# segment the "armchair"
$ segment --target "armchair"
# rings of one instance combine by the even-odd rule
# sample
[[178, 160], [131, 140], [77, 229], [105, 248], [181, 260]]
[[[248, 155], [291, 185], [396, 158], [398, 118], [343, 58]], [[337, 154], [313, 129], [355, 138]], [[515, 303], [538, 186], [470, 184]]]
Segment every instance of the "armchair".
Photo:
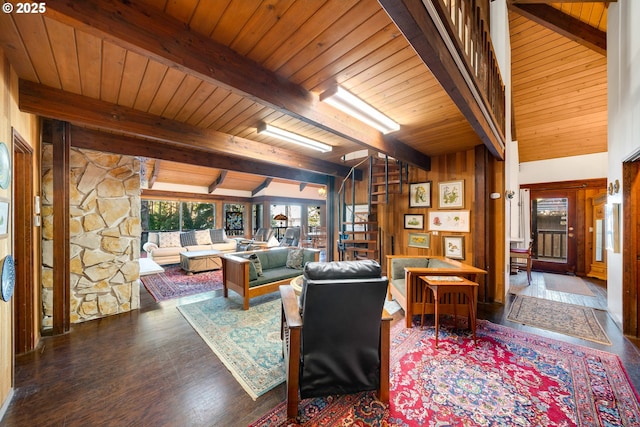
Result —
[[388, 282], [387, 277], [381, 277], [381, 266], [373, 260], [322, 263], [312, 262], [305, 266], [301, 296], [297, 297], [291, 285], [280, 286], [283, 309], [282, 337], [287, 375], [287, 416], [292, 419], [297, 415], [299, 399], [337, 394], [346, 394], [369, 390], [377, 390], [379, 399], [386, 403], [389, 399], [389, 377], [390, 317], [383, 309]]
[[299, 246], [301, 231], [300, 227], [288, 227], [285, 231], [284, 237], [282, 239], [279, 246], [283, 247], [285, 246], [289, 247], [290, 246]]

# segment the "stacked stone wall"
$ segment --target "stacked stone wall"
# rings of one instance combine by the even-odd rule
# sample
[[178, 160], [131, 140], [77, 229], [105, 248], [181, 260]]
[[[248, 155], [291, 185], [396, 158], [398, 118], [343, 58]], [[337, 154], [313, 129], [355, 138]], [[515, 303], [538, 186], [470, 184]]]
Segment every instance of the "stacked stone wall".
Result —
[[[140, 164], [138, 158], [71, 148], [70, 157], [70, 259], [71, 296], [70, 319], [73, 324], [129, 311], [139, 307], [139, 266], [141, 226], [140, 221]], [[43, 147], [42, 171], [42, 282], [43, 326], [48, 327], [52, 325], [53, 295], [53, 231], [53, 175], [52, 146], [48, 144]]]

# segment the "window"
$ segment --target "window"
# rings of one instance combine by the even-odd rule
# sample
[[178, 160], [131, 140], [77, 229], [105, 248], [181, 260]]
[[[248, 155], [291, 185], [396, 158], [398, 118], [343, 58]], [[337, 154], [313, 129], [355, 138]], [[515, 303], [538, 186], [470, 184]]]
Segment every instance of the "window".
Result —
[[321, 210], [319, 206], [308, 206], [308, 219], [307, 224], [309, 228], [314, 227], [319, 227], [321, 224]]
[[141, 204], [141, 218], [143, 231], [177, 231], [198, 229], [215, 228], [215, 205], [211, 203], [168, 201], [148, 200], [143, 200]]

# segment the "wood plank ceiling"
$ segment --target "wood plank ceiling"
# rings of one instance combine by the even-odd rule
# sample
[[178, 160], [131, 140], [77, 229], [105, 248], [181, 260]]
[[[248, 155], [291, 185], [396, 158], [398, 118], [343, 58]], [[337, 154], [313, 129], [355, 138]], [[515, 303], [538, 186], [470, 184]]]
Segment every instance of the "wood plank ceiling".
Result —
[[[598, 46], [606, 42], [606, 21], [607, 3], [550, 3], [525, 0], [514, 0], [513, 3], [523, 8], [510, 7], [510, 32], [512, 48], [512, 89], [517, 141], [519, 145], [519, 160], [523, 162], [603, 152], [607, 152], [607, 88], [606, 51], [602, 52]], [[528, 17], [535, 19], [540, 17], [557, 22], [566, 29], [573, 25], [572, 32], [584, 38], [571, 38], [559, 33], [562, 29], [554, 28], [546, 22], [538, 23]], [[582, 22], [589, 27], [580, 27]]]
[[[235, 161], [201, 167], [193, 172], [164, 159], [159, 165], [169, 168], [154, 179], [213, 185], [223, 169], [249, 171], [265, 163], [273, 174], [260, 168], [259, 175], [278, 177], [279, 168], [300, 169], [342, 177], [348, 168], [341, 162], [342, 155], [365, 148], [400, 157], [427, 168], [429, 157], [468, 149], [483, 143], [378, 2], [374, 0], [141, 0], [133, 2], [87, 0], [82, 2], [48, 0], [46, 14], [0, 14], [0, 44], [21, 80], [21, 107], [48, 116], [69, 121], [79, 126], [148, 139], [148, 144], [156, 153], [170, 147], [198, 147], [198, 157], [230, 154]], [[606, 60], [556, 34], [511, 13], [514, 99], [521, 161], [601, 151], [606, 151]], [[401, 131], [385, 136], [319, 102], [319, 94], [337, 84], [342, 85], [401, 124]], [[332, 145], [332, 152], [321, 153], [298, 147], [256, 133], [256, 128], [262, 121]], [[263, 180], [247, 177], [242, 189]], [[240, 174], [227, 183], [242, 181]], [[588, 19], [598, 20], [592, 9]], [[531, 36], [536, 32], [545, 32], [543, 37]], [[558, 86], [548, 84], [557, 79]]]

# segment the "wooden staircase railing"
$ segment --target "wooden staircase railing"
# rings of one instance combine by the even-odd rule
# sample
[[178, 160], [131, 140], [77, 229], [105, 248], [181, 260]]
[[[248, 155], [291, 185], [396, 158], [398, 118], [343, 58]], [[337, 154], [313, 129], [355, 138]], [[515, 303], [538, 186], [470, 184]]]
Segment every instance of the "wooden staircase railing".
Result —
[[485, 100], [485, 104], [490, 108], [494, 121], [504, 136], [506, 119], [505, 112], [505, 90], [490, 34], [490, 30], [483, 16], [478, 0], [430, 0], [438, 12], [440, 18], [446, 21], [447, 31], [456, 45], [456, 49], [464, 60], [467, 69], [473, 77], [476, 85]]
[[408, 178], [408, 165], [388, 157], [376, 158], [370, 155], [369, 160], [368, 193], [368, 204], [367, 215], [358, 216], [356, 211], [355, 194], [356, 190], [355, 181], [351, 178], [351, 216], [347, 217], [347, 204], [344, 190], [342, 200], [341, 231], [338, 246], [341, 260], [372, 259], [376, 260], [382, 264], [381, 229], [378, 223], [378, 205], [389, 203], [389, 194], [402, 193], [402, 189]]

